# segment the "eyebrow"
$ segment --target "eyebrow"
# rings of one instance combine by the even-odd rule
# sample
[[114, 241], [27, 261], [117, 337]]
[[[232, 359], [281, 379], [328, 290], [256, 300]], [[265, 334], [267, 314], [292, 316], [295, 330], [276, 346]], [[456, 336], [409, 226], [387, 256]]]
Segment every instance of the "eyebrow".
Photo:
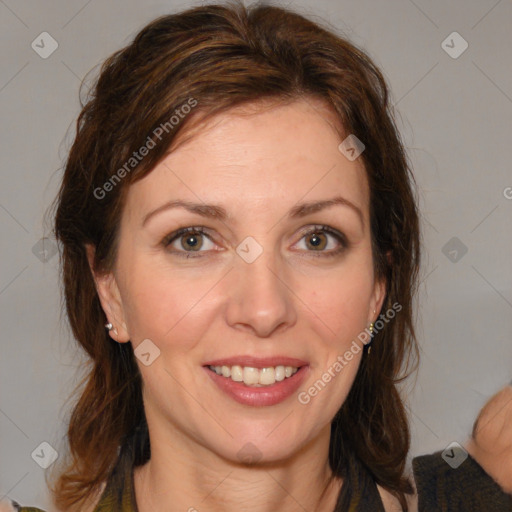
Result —
[[[224, 221], [228, 219], [227, 211], [222, 206], [202, 203], [196, 203], [180, 200], [174, 200], [166, 203], [145, 215], [141, 226], [145, 226], [149, 219], [163, 211], [176, 208], [183, 208], [192, 213], [197, 214], [206, 218], [212, 218]], [[364, 231], [364, 218], [361, 209], [349, 200], [340, 196], [329, 199], [302, 203], [291, 208], [288, 214], [288, 218], [293, 219], [304, 217], [330, 207], [338, 205], [348, 207], [357, 214]]]

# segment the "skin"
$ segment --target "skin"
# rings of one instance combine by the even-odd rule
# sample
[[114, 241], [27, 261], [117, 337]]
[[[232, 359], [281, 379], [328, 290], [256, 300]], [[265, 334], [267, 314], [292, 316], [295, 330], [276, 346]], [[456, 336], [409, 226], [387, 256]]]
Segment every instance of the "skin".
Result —
[[[342, 482], [336, 478], [321, 499], [322, 490], [331, 473], [327, 462], [331, 422], [352, 386], [361, 359], [362, 351], [306, 405], [299, 403], [295, 394], [276, 406], [253, 407], [237, 403], [217, 388], [201, 366], [208, 360], [237, 355], [298, 357], [309, 362], [309, 372], [300, 390], [307, 390], [377, 316], [384, 299], [385, 283], [375, 279], [371, 249], [368, 184], [361, 159], [350, 162], [337, 148], [342, 140], [331, 112], [313, 100], [303, 100], [262, 111], [235, 110], [217, 116], [194, 137], [165, 157], [148, 176], [130, 187], [121, 221], [119, 252], [113, 273], [94, 276], [103, 309], [115, 328], [109, 333], [118, 343], [132, 342], [134, 349], [146, 338], [159, 348], [160, 354], [148, 367], [137, 360], [144, 382], [143, 394], [152, 450], [151, 460], [133, 474], [139, 511], [236, 511], [242, 506], [248, 511], [332, 510]], [[225, 222], [177, 208], [159, 213], [142, 226], [144, 215], [167, 202], [177, 199], [223, 206], [229, 214]], [[298, 203], [330, 199], [339, 194], [361, 209], [362, 220], [351, 207], [336, 205], [294, 220], [287, 218], [288, 211]], [[199, 253], [187, 245], [188, 235], [178, 237], [167, 249], [161, 241], [178, 228], [205, 226], [207, 235], [197, 235], [200, 257], [186, 259], [178, 254]], [[246, 263], [235, 250], [247, 236], [253, 237], [264, 250], [253, 263]], [[326, 225], [346, 235], [348, 247], [332, 235], [320, 230], [321, 248], [315, 247], [305, 232], [317, 224]], [[253, 465], [244, 465], [237, 454], [249, 442], [256, 447], [261, 458]], [[393, 510], [393, 500], [380, 488], [389, 510]], [[344, 250], [335, 256], [326, 256], [341, 246]], [[93, 247], [87, 247], [92, 263]]]
[[507, 385], [494, 395], [485, 405], [479, 414], [475, 423], [474, 434], [465, 445], [466, 450], [499, 485], [506, 492], [512, 494], [512, 385]]
[[[375, 280], [370, 245], [368, 187], [362, 163], [349, 161], [336, 149], [341, 139], [331, 112], [311, 99], [247, 116], [240, 108], [220, 116], [162, 161], [145, 179], [131, 186], [122, 219], [118, 260], [111, 275], [94, 275], [100, 299], [109, 321], [115, 325], [109, 335], [119, 343], [131, 342], [135, 348], [147, 337], [160, 349], [160, 356], [148, 367], [137, 361], [144, 381], [144, 398], [153, 458], [133, 475], [139, 511], [209, 511], [252, 510], [332, 510], [342, 482], [336, 478], [321, 498], [321, 492], [330, 472], [327, 462], [330, 422], [350, 390], [360, 362], [361, 352], [307, 405], [299, 404], [295, 396], [276, 406], [255, 408], [233, 402], [214, 386], [201, 367], [205, 360], [238, 354], [287, 355], [308, 360], [311, 371], [300, 390], [306, 390], [352, 342], [381, 309], [385, 285]], [[511, 492], [512, 387], [507, 386], [488, 401], [477, 418], [474, 437], [465, 444], [467, 450], [504, 491]], [[350, 244], [337, 257], [315, 257], [302, 228], [323, 223], [345, 234]], [[206, 219], [181, 209], [169, 210], [141, 226], [142, 217], [159, 205], [175, 199], [221, 204], [228, 212], [229, 220]], [[199, 235], [201, 258], [181, 258], [170, 250], [186, 251], [177, 238], [167, 249], [161, 243], [165, 236], [185, 226], [206, 226], [212, 239]], [[286, 218], [287, 211], [299, 202], [332, 198], [335, 191], [361, 208], [363, 223], [349, 207], [336, 206], [294, 221]], [[262, 255], [249, 265], [234, 250], [248, 235], [256, 239], [263, 249]], [[236, 454], [248, 441], [257, 447], [261, 458], [251, 466], [243, 465]], [[400, 511], [397, 500], [378, 485], [386, 511]], [[341, 242], [324, 232], [320, 252], [338, 248]], [[417, 494], [408, 497], [409, 511], [417, 511]], [[93, 511], [104, 485], [90, 505]], [[91, 266], [93, 247], [87, 247]]]

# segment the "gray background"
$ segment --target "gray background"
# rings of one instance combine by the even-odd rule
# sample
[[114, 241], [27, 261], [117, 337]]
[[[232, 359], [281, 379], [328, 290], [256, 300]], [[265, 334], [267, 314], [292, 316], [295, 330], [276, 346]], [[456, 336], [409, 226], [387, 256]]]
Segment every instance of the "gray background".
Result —
[[[512, 175], [510, 162], [512, 106], [512, 2], [504, 0], [411, 1], [329, 0], [310, 2], [296, 0], [287, 4], [307, 15], [317, 15], [364, 48], [383, 70], [400, 114], [399, 124], [419, 183], [425, 251], [418, 307], [418, 332], [422, 350], [422, 363], [415, 386], [413, 378], [403, 389], [410, 397], [413, 442], [411, 456], [443, 449], [452, 441], [465, 442], [478, 412], [489, 397], [509, 382], [512, 375], [512, 235]], [[68, 392], [77, 381], [81, 357], [59, 312], [58, 256], [36, 257], [32, 249], [48, 231], [42, 221], [46, 207], [54, 197], [79, 110], [78, 87], [87, 72], [127, 42], [151, 19], [201, 2], [62, 0], [46, 1], [0, 0], [1, 68], [0, 75], [1, 149], [0, 227], [1, 231], [0, 308], [2, 331], [0, 391], [0, 497], [7, 495], [23, 504], [50, 509], [44, 483], [44, 471], [30, 456], [43, 440], [61, 449]], [[31, 43], [45, 30], [58, 42], [58, 49], [45, 60], [31, 48]], [[441, 44], [455, 30], [470, 44], [458, 58], [451, 58]], [[447, 44], [458, 50], [461, 43], [448, 39]]]

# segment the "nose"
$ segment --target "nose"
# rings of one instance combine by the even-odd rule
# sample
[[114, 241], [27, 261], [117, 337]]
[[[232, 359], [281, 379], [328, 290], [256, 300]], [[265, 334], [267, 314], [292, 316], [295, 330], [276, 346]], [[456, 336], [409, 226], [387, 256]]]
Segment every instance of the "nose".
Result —
[[296, 323], [296, 311], [293, 298], [293, 291], [285, 281], [286, 273], [283, 263], [275, 257], [272, 250], [264, 250], [258, 258], [250, 264], [242, 258], [237, 256], [235, 260], [235, 268], [230, 272], [229, 295], [226, 313], [226, 320], [231, 327], [240, 330], [246, 330], [259, 337], [267, 337], [276, 331], [286, 329]]

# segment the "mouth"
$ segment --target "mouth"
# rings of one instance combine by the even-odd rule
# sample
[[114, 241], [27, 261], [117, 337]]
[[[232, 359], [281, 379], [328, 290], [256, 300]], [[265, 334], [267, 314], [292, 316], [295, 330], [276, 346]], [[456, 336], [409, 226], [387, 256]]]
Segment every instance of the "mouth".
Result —
[[239, 403], [252, 406], [274, 405], [285, 400], [296, 391], [304, 379], [309, 369], [309, 364], [301, 360], [281, 357], [275, 358], [258, 359], [250, 357], [241, 357], [208, 362], [202, 366], [219, 389]]

